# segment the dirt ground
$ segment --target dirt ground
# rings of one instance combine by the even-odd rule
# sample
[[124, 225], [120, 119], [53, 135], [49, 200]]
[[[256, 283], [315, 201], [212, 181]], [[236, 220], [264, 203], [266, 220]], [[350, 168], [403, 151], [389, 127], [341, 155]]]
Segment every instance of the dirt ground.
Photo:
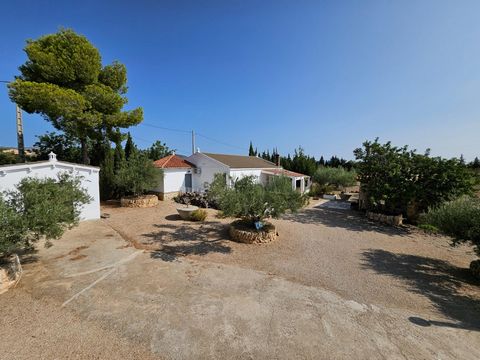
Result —
[[48, 249], [42, 248], [26, 262], [24, 277], [17, 287], [0, 296], [3, 311], [0, 320], [0, 359], [56, 358], [89, 359], [119, 358], [148, 359], [157, 356], [168, 359], [227, 358], [384, 359], [480, 359], [480, 284], [470, 277], [467, 268], [474, 255], [468, 246], [451, 248], [447, 238], [426, 235], [411, 228], [398, 229], [376, 225], [335, 202], [317, 203], [302, 211], [274, 221], [279, 233], [278, 242], [262, 245], [238, 244], [227, 240], [228, 219], [219, 219], [211, 209], [206, 223], [183, 222], [176, 214], [175, 204], [163, 201], [158, 207], [149, 209], [104, 208], [107, 219], [82, 223]]

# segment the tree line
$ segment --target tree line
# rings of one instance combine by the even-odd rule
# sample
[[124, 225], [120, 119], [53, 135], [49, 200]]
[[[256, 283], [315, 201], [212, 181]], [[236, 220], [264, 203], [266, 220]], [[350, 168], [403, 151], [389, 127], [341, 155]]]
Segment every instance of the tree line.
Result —
[[293, 156], [288, 153], [287, 156], [281, 156], [275, 147], [271, 152], [268, 150], [262, 152], [258, 152], [257, 148], [254, 148], [252, 142], [250, 142], [249, 149], [249, 156], [257, 156], [274, 163], [276, 163], [278, 156], [280, 159], [280, 165], [285, 169], [311, 176], [313, 176], [318, 167], [322, 166], [327, 167], [334, 167], [336, 168], [341, 167], [348, 170], [352, 170], [355, 166], [355, 162], [351, 160], [347, 160], [343, 158], [340, 158], [334, 155], [329, 159], [325, 160], [323, 156], [318, 159], [311, 155], [307, 155], [301, 146], [294, 150]]

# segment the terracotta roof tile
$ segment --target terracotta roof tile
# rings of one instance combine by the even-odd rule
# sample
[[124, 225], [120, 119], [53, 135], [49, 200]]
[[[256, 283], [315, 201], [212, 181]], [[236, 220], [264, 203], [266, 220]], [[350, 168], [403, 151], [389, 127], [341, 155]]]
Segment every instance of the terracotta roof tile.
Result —
[[174, 154], [172, 154], [161, 159], [154, 161], [154, 166], [158, 168], [194, 168], [195, 166], [181, 157]]

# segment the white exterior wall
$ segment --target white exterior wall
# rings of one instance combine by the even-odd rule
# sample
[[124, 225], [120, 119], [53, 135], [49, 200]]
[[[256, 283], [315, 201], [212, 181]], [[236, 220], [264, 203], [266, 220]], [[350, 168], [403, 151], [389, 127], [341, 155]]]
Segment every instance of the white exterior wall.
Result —
[[201, 153], [196, 153], [185, 159], [189, 162], [193, 164], [200, 170], [200, 174], [193, 174], [192, 179], [193, 177], [194, 190], [201, 191], [205, 190], [205, 183], [210, 184], [214, 179], [215, 174], [220, 173], [229, 173], [229, 167], [217, 161], [206, 156]]
[[232, 183], [244, 177], [249, 176], [254, 176], [257, 180], [257, 182], [264, 184], [265, 178], [262, 173], [262, 169], [231, 169], [229, 173]]
[[185, 187], [185, 174], [192, 174], [192, 188], [195, 188], [195, 184], [193, 172], [191, 169], [164, 169], [163, 184], [164, 187], [163, 191], [164, 193], [177, 192], [186, 192], [187, 190]]
[[77, 176], [81, 176], [81, 187], [85, 188], [88, 194], [93, 200], [89, 203], [84, 205], [81, 211], [80, 220], [100, 219], [100, 213], [99, 175], [99, 168], [75, 164], [65, 163], [54, 160], [44, 162], [20, 164], [16, 164], [9, 166], [4, 166], [0, 167], [0, 191], [15, 190], [15, 186], [23, 179], [27, 177], [46, 178], [56, 178], [61, 173], [67, 172]]

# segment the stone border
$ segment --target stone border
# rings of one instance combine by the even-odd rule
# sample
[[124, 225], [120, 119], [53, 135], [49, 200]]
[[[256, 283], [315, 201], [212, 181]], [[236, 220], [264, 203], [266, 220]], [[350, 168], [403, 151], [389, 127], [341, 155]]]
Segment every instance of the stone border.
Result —
[[237, 242], [249, 244], [269, 243], [277, 239], [277, 232], [275, 226], [272, 224], [267, 222], [262, 230], [251, 229], [246, 227], [245, 222], [241, 220], [238, 220], [231, 223], [229, 229], [229, 233], [232, 240]]
[[386, 215], [378, 213], [367, 211], [366, 215], [368, 219], [379, 222], [389, 225], [395, 226], [399, 226], [403, 224], [403, 217], [401, 214], [396, 216], [390, 215]]
[[123, 197], [121, 198], [120, 203], [122, 207], [137, 208], [144, 208], [153, 207], [157, 205], [158, 203], [158, 196], [156, 195], [141, 195], [143, 196], [127, 197]]

